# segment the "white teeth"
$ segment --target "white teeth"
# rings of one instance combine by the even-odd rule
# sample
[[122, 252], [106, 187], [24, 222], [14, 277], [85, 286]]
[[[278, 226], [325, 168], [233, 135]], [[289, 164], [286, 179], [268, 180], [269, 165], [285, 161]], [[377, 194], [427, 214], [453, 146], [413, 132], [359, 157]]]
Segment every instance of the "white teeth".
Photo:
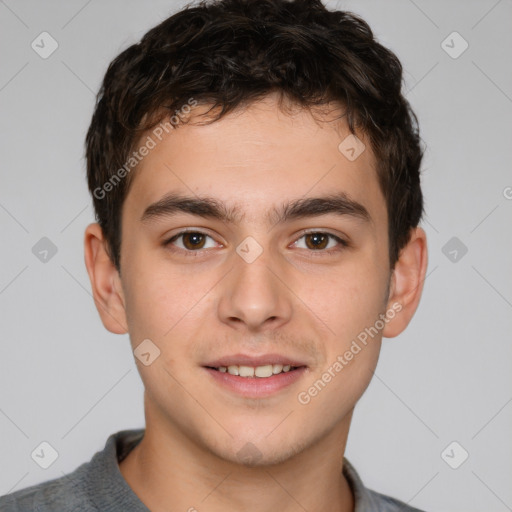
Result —
[[254, 372], [256, 377], [269, 377], [273, 375], [273, 366], [271, 365], [267, 365], [263, 366], [260, 366], [255, 368], [255, 372]]
[[283, 369], [283, 365], [279, 364], [274, 364], [273, 367], [273, 374], [276, 374], [281, 373], [282, 369]]
[[291, 365], [273, 364], [270, 364], [254, 367], [242, 365], [231, 365], [227, 367], [223, 366], [217, 368], [217, 370], [223, 373], [228, 373], [232, 375], [244, 377], [254, 377], [265, 378], [273, 376], [271, 375], [276, 375], [282, 372], [288, 372], [292, 369]]
[[254, 377], [255, 372], [255, 368], [246, 366], [239, 366], [239, 376], [244, 377]]
[[231, 365], [230, 367], [229, 365], [227, 369], [229, 374], [234, 375], [239, 375], [239, 367], [235, 365]]

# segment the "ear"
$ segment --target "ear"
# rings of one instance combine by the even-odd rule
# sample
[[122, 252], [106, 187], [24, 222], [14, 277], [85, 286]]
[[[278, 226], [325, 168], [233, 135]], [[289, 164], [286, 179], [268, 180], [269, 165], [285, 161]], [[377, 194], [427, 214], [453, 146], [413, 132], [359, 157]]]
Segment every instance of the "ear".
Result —
[[392, 273], [387, 308], [387, 312], [394, 311], [394, 316], [387, 315], [389, 319], [382, 333], [384, 337], [394, 337], [398, 335], [406, 328], [413, 316], [419, 303], [425, 278], [428, 260], [426, 234], [422, 228], [418, 227], [411, 230], [409, 242], [401, 251]]
[[96, 222], [86, 227], [84, 239], [84, 252], [86, 268], [90, 279], [94, 301], [101, 318], [102, 322], [106, 329], [115, 334], [124, 334], [128, 331], [126, 319], [125, 304], [119, 273], [109, 257], [106, 247], [107, 243], [103, 236], [102, 228]]

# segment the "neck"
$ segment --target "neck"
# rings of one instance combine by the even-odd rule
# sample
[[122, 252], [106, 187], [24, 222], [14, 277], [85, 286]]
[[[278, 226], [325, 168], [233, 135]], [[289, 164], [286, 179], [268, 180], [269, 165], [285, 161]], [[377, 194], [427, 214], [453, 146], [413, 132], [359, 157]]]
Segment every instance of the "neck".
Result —
[[202, 447], [173, 425], [161, 429], [162, 422], [154, 422], [155, 418], [146, 411], [146, 430], [143, 439], [120, 464], [120, 471], [129, 485], [142, 502], [153, 512], [176, 510], [199, 512], [206, 509], [211, 512], [242, 510], [249, 512], [260, 512], [269, 510], [318, 512], [326, 510], [354, 512], [354, 498], [348, 482], [342, 472], [343, 459], [351, 416], [345, 419], [339, 427], [282, 463], [250, 467], [220, 458], [210, 450]]

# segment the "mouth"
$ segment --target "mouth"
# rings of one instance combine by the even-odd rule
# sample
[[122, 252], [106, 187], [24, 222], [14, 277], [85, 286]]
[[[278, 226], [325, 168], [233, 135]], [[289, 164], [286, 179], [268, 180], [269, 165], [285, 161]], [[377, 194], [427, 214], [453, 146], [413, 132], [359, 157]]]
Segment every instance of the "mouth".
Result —
[[220, 359], [203, 366], [215, 384], [228, 391], [247, 398], [261, 398], [273, 395], [297, 382], [308, 370], [308, 366], [302, 362], [277, 355], [270, 355], [258, 357], [251, 357], [239, 355]]
[[293, 366], [289, 364], [284, 365], [282, 364], [268, 364], [266, 365], [253, 366], [239, 365], [234, 365], [214, 367], [205, 366], [208, 368], [223, 373], [227, 373], [234, 376], [238, 376], [244, 378], [266, 378], [296, 370], [304, 366]]

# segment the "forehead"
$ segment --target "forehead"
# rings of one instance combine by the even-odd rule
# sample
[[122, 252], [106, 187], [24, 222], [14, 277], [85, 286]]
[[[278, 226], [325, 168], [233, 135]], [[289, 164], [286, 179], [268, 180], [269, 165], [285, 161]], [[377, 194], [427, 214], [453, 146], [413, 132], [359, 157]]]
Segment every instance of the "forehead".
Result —
[[[207, 195], [218, 199], [238, 214], [239, 218], [249, 221], [264, 216], [268, 219], [270, 209], [276, 210], [286, 199], [295, 199], [343, 192], [356, 201], [368, 204], [368, 210], [385, 207], [378, 183], [373, 152], [364, 135], [358, 134], [359, 142], [351, 135], [341, 110], [331, 106], [311, 112], [300, 108], [281, 110], [276, 98], [268, 97], [245, 108], [241, 108], [205, 125], [210, 118], [200, 116], [208, 109], [200, 105], [193, 110], [187, 121], [158, 139], [150, 130], [141, 139], [154, 138], [155, 145], [140, 162], [134, 172], [126, 202], [138, 210], [156, 201], [170, 191], [188, 195]], [[350, 151], [354, 143], [359, 144], [355, 149], [359, 155], [354, 159]]]

